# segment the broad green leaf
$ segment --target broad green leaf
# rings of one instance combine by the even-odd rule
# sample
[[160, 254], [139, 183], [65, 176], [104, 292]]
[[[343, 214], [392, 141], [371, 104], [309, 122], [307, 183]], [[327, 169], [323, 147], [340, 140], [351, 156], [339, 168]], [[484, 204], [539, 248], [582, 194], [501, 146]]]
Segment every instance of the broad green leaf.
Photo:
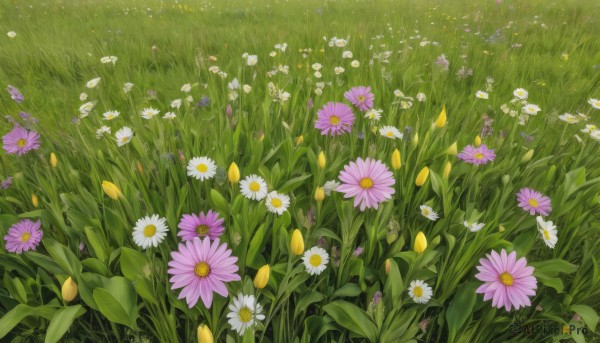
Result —
[[362, 292], [361, 288], [356, 284], [354, 283], [349, 283], [344, 285], [338, 289], [333, 293], [331, 297], [332, 299], [344, 297], [355, 297], [361, 294]]
[[56, 311], [53, 316], [51, 320], [47, 330], [45, 339], [45, 343], [54, 343], [59, 341], [61, 337], [65, 334], [75, 319], [85, 313], [87, 310], [80, 305], [71, 306], [62, 308]]
[[19, 304], [12, 309], [0, 318], [0, 339], [4, 337], [17, 325], [24, 319], [29, 316], [40, 316], [47, 319], [51, 319], [56, 309], [49, 306], [30, 307], [29, 305]]
[[340, 300], [336, 300], [324, 306], [323, 309], [327, 314], [333, 318], [336, 323], [350, 331], [351, 331], [367, 339], [372, 342], [376, 342], [378, 335], [378, 329], [366, 312], [362, 309], [351, 303]]
[[108, 290], [101, 288], [96, 288], [93, 292], [93, 297], [99, 308], [102, 314], [111, 321], [117, 323], [125, 325], [133, 329], [136, 329], [134, 321], [130, 317], [129, 313], [125, 309], [115, 297]]
[[571, 306], [570, 309], [580, 315], [588, 327], [590, 328], [591, 332], [595, 332], [599, 317], [595, 310], [589, 306], [585, 305], [576, 304]]
[[457, 291], [449, 305], [446, 311], [446, 317], [449, 329], [449, 333], [448, 342], [454, 342], [455, 337], [471, 314], [477, 298], [475, 291], [479, 284], [474, 282], [469, 282], [458, 287]]

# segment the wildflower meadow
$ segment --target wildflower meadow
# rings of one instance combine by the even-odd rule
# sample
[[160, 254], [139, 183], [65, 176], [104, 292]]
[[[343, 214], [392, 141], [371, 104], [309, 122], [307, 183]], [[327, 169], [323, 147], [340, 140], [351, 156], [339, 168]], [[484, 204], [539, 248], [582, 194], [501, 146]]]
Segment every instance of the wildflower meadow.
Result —
[[600, 342], [600, 39], [600, 2], [589, 0], [421, 0], [77, 0], [8, 0], [0, 2], [0, 342], [291, 342]]

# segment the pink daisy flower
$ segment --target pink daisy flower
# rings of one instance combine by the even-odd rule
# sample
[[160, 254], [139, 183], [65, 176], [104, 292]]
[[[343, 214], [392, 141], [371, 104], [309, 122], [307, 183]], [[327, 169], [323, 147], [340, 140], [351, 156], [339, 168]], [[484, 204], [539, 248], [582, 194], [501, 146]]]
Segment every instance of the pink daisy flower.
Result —
[[3, 149], [9, 154], [22, 155], [32, 150], [39, 149], [40, 145], [40, 136], [37, 132], [33, 131], [29, 131], [19, 125], [15, 125], [12, 131], [3, 136]]
[[345, 166], [339, 177], [343, 184], [337, 187], [337, 191], [344, 193], [344, 198], [354, 197], [354, 207], [360, 206], [360, 210], [363, 211], [367, 208], [378, 208], [379, 203], [389, 200], [396, 190], [392, 187], [395, 183], [394, 177], [385, 164], [377, 160], [357, 158], [356, 162], [350, 162], [350, 164]]
[[342, 103], [329, 102], [320, 109], [317, 112], [318, 117], [314, 127], [320, 130], [322, 135], [326, 135], [328, 134], [333, 136], [342, 134], [351, 131], [352, 129], [355, 118], [350, 107]]
[[496, 156], [494, 150], [490, 149], [485, 145], [480, 145], [479, 147], [475, 147], [471, 145], [468, 145], [456, 156], [460, 159], [468, 163], [478, 165], [486, 164], [494, 160]]
[[223, 225], [222, 226], [224, 220], [219, 218], [219, 214], [210, 210], [205, 214], [201, 211], [199, 215], [193, 214], [184, 214], [178, 226], [181, 230], [178, 234], [183, 240], [187, 241], [192, 240], [196, 237], [205, 238], [207, 235], [212, 241], [222, 235], [225, 229]]
[[370, 92], [371, 88], [369, 87], [359, 86], [352, 88], [348, 91], [344, 93], [344, 97], [361, 111], [367, 111], [373, 107], [374, 94]]
[[224, 297], [228, 296], [228, 290], [225, 283], [228, 282], [241, 280], [240, 276], [235, 274], [239, 269], [236, 264], [238, 257], [231, 256], [232, 252], [225, 243], [221, 245], [218, 238], [211, 243], [210, 238], [201, 239], [195, 236], [191, 241], [179, 244], [179, 250], [171, 252], [172, 259], [168, 264], [169, 268], [168, 273], [173, 275], [169, 280], [172, 284], [171, 290], [183, 288], [177, 299], [185, 298], [189, 308], [194, 307], [200, 298], [206, 308], [211, 308], [214, 292]]
[[548, 216], [552, 209], [550, 198], [544, 196], [539, 192], [529, 188], [522, 189], [516, 194], [519, 208], [520, 207], [531, 215], [540, 214], [544, 216]]
[[3, 238], [6, 242], [6, 250], [15, 253], [20, 254], [24, 251], [35, 250], [39, 244], [43, 236], [43, 232], [40, 228], [41, 224], [41, 220], [33, 221], [26, 219], [15, 224], [8, 230], [8, 234]]
[[476, 279], [486, 282], [478, 288], [475, 292], [484, 294], [484, 301], [492, 299], [492, 306], [499, 308], [505, 307], [508, 312], [513, 307], [517, 310], [522, 307], [526, 307], [531, 306], [529, 296], [535, 296], [537, 287], [537, 281], [533, 274], [534, 268], [530, 266], [526, 266], [527, 262], [525, 258], [516, 259], [516, 252], [512, 251], [509, 255], [503, 248], [500, 254], [494, 251], [487, 255], [487, 259], [480, 259], [480, 266], [477, 266], [479, 273], [475, 275]]

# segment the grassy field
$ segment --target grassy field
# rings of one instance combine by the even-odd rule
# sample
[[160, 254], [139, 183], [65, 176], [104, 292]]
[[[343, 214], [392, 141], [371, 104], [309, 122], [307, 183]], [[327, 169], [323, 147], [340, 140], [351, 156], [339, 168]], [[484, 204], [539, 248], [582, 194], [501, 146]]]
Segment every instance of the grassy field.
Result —
[[[160, 1], [154, 0], [6, 1], [0, 2], [0, 136], [5, 137], [0, 155], [0, 340], [14, 342], [213, 342], [508, 342], [597, 341], [600, 300], [599, 240], [600, 230], [600, 118], [600, 3], [593, 1], [416, 1], [412, 0], [336, 1]], [[219, 238], [237, 259], [235, 275], [221, 286], [210, 284], [211, 302], [197, 292], [188, 297], [174, 279], [174, 252], [217, 240], [195, 230], [198, 239], [182, 240], [184, 215], [211, 211], [219, 214], [224, 229]], [[377, 160], [388, 171], [393, 195], [375, 208], [361, 209], [344, 187], [330, 191], [332, 181], [346, 183], [342, 171], [350, 169], [359, 158]], [[504, 301], [481, 294], [483, 259], [503, 250], [526, 260], [537, 286], [530, 295], [519, 294], [518, 268], [497, 270], [495, 285], [506, 291]], [[323, 135], [314, 124], [328, 102], [343, 103], [353, 110], [353, 125], [342, 135]], [[10, 152], [8, 139], [19, 127], [40, 133], [40, 145], [21, 155]], [[270, 196], [261, 202], [249, 198], [242, 181], [254, 173], [264, 180]], [[357, 86], [370, 87], [376, 112], [361, 109], [344, 94]], [[26, 220], [39, 221], [43, 239], [29, 233], [9, 238]], [[358, 179], [362, 191], [385, 191], [380, 178]], [[136, 241], [136, 230], [147, 238], [150, 225], [157, 244], [149, 248]], [[201, 170], [195, 157], [208, 157], [216, 164], [214, 172]], [[311, 272], [313, 247], [318, 247], [323, 271]], [[539, 198], [519, 201], [517, 197], [526, 187], [542, 193]], [[164, 219], [164, 236], [158, 237], [162, 225], [139, 221], [154, 214]], [[203, 262], [195, 261], [190, 272], [204, 283]], [[494, 150], [474, 153], [470, 161], [462, 155], [468, 148]], [[281, 213], [273, 212], [273, 197], [284, 200]], [[10, 242], [14, 238], [30, 248], [16, 252]], [[238, 293], [252, 298], [252, 304], [235, 302]], [[218, 263], [212, 261], [207, 273], [219, 276]], [[558, 231], [556, 243], [545, 230], [553, 225]], [[398, 131], [396, 140], [385, 136], [389, 125]], [[123, 139], [118, 132], [128, 126], [134, 135]], [[551, 201], [551, 210], [544, 211], [542, 195]], [[240, 308], [252, 310], [251, 317], [244, 317]], [[426, 284], [415, 292], [415, 280]], [[248, 326], [242, 333], [234, 321]], [[474, 223], [485, 224], [474, 233]]]

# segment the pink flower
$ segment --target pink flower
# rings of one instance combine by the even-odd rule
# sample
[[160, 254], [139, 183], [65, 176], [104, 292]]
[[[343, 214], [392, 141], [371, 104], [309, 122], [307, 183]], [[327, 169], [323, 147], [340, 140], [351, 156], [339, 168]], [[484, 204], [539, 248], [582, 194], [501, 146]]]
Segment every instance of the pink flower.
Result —
[[179, 244], [179, 250], [170, 253], [173, 259], [168, 264], [169, 268], [168, 273], [174, 275], [168, 280], [173, 284], [171, 289], [183, 288], [177, 299], [185, 298], [189, 308], [193, 308], [201, 297], [205, 308], [211, 308], [214, 292], [224, 297], [228, 296], [228, 290], [225, 283], [228, 282], [241, 280], [240, 276], [235, 274], [239, 269], [236, 263], [238, 258], [231, 255], [232, 251], [228, 249], [226, 244], [221, 244], [218, 238], [211, 243], [209, 238], [200, 239], [196, 237], [191, 241]]
[[337, 189], [337, 191], [344, 193], [344, 198], [354, 197], [354, 207], [360, 206], [360, 210], [363, 211], [367, 208], [373, 208], [377, 209], [380, 203], [389, 199], [395, 193], [395, 189], [392, 187], [395, 183], [394, 177], [385, 164], [377, 160], [357, 158], [356, 162], [350, 162], [350, 164], [345, 166], [339, 177], [342, 183]]
[[352, 129], [355, 118], [350, 107], [342, 103], [329, 102], [316, 112], [318, 117], [314, 127], [320, 130], [322, 135], [326, 135], [328, 134], [333, 136], [342, 134], [351, 131]]
[[478, 165], [486, 164], [489, 162], [493, 162], [496, 156], [494, 150], [490, 149], [485, 145], [480, 145], [479, 147], [475, 147], [471, 145], [469, 145], [464, 148], [462, 152], [457, 155], [458, 158], [468, 163]]
[[534, 268], [530, 266], [526, 266], [527, 262], [525, 258], [516, 259], [516, 252], [512, 251], [509, 255], [503, 248], [500, 254], [494, 251], [487, 255], [487, 259], [480, 259], [480, 266], [477, 266], [479, 273], [474, 276], [479, 280], [486, 282], [476, 290], [476, 293], [484, 293], [484, 301], [492, 299], [492, 306], [499, 308], [505, 307], [508, 312], [513, 307], [517, 310], [522, 307], [526, 307], [531, 306], [529, 296], [535, 296], [537, 287], [537, 281], [533, 274]]
[[371, 91], [370, 87], [359, 86], [352, 88], [348, 91], [344, 93], [344, 97], [361, 111], [367, 111], [373, 107], [374, 95]]
[[524, 188], [519, 191], [516, 195], [517, 195], [518, 206], [532, 215], [539, 214], [546, 216], [551, 212], [552, 208], [550, 198], [542, 195], [541, 193], [529, 188]]
[[8, 231], [8, 234], [3, 238], [6, 242], [6, 250], [15, 253], [20, 254], [24, 251], [35, 250], [41, 241], [43, 234], [42, 230], [40, 230], [41, 223], [40, 219], [34, 222], [28, 219], [15, 223]]
[[207, 235], [212, 241], [222, 235], [225, 229], [223, 225], [222, 226], [224, 220], [219, 218], [219, 214], [210, 210], [205, 214], [201, 211], [198, 215], [194, 214], [184, 214], [178, 226], [181, 230], [178, 234], [184, 241], [192, 240], [196, 237], [205, 238]]
[[9, 154], [22, 155], [30, 151], [39, 149], [40, 145], [40, 135], [34, 131], [30, 131], [18, 125], [15, 125], [12, 131], [8, 133], [2, 138], [3, 142], [3, 149]]

